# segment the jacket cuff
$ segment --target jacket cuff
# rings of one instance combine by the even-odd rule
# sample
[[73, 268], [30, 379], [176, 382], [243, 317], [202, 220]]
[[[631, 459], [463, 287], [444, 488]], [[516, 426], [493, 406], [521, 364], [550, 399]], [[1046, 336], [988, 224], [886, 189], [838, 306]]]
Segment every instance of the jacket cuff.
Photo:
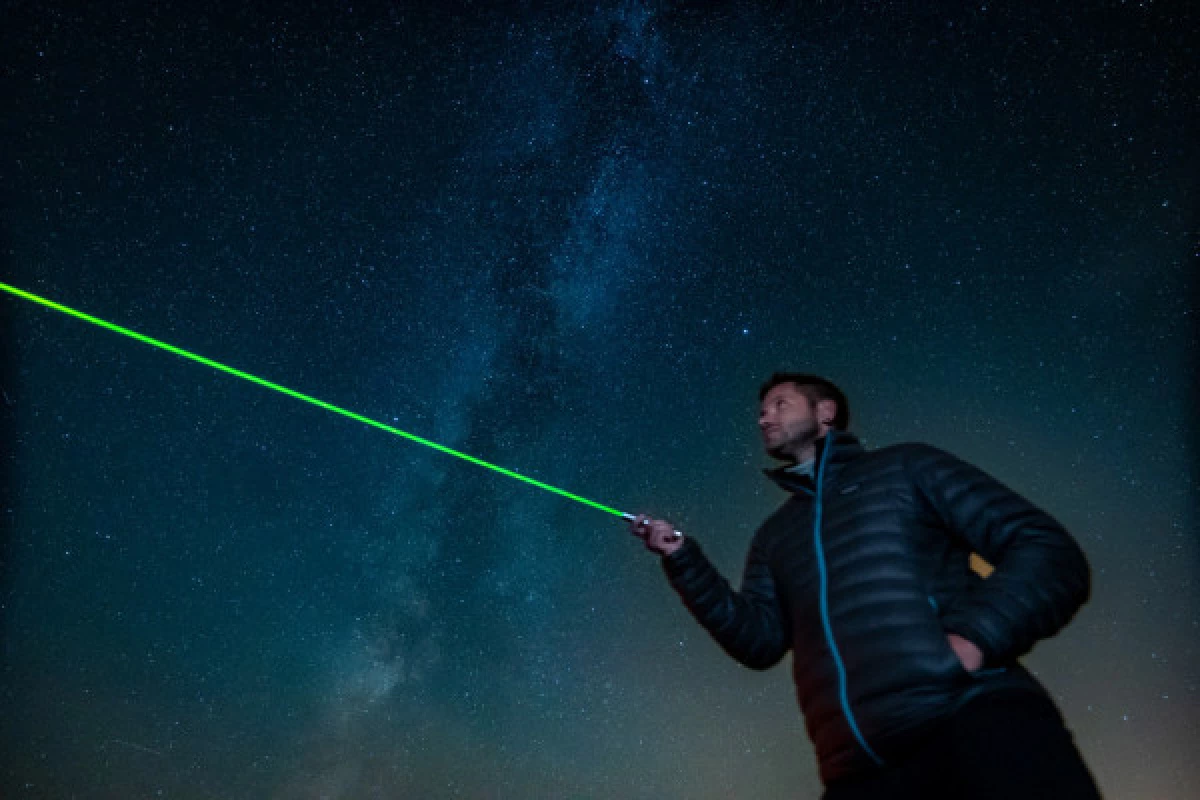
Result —
[[669, 578], [679, 577], [703, 560], [703, 555], [698, 543], [692, 537], [686, 537], [682, 545], [675, 551], [662, 557], [661, 562], [664, 570]]

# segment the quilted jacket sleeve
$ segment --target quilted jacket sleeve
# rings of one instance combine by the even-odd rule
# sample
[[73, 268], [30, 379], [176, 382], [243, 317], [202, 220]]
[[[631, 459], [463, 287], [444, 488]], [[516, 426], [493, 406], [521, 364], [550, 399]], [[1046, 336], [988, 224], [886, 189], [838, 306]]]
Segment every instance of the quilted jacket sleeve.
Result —
[[688, 538], [676, 552], [662, 560], [663, 567], [673, 587], [677, 591], [692, 614], [730, 656], [749, 668], [763, 670], [770, 668], [781, 660], [789, 648], [789, 638], [772, 575], [757, 536], [747, 557], [741, 589], [735, 592], [710, 562], [694, 539]]
[[991, 476], [945, 452], [926, 445], [914, 445], [908, 460], [915, 484], [951, 534], [961, 536], [968, 545], [996, 568], [991, 575], [951, 608], [943, 620], [944, 627], [976, 644], [983, 652], [985, 666], [1009, 663], [1029, 651], [1037, 641], [1056, 634], [1088, 599], [1090, 591], [1090, 569], [1082, 550], [1060, 523]]

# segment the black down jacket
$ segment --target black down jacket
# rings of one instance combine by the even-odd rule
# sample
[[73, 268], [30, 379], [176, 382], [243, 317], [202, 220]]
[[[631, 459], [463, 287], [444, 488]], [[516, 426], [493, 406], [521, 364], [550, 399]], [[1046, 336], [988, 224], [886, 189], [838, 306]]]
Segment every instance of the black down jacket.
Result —
[[[731, 656], [752, 669], [770, 669], [791, 649], [796, 690], [824, 783], [898, 758], [932, 725], [971, 698], [988, 691], [1046, 691], [1016, 660], [1039, 640], [1058, 632], [1089, 597], [1090, 571], [1081, 549], [1057, 521], [984, 472], [932, 446], [906, 443], [868, 452], [851, 433], [836, 431], [817, 442], [815, 480], [779, 469], [767, 473], [792, 495], [757, 531], [750, 546], [740, 591], [734, 591], [691, 538], [662, 562], [666, 573], [691, 612]], [[986, 658], [980, 671], [967, 673], [946, 640], [946, 633], [955, 632], [979, 646]], [[986, 580], [968, 567], [972, 550], [996, 567]]]

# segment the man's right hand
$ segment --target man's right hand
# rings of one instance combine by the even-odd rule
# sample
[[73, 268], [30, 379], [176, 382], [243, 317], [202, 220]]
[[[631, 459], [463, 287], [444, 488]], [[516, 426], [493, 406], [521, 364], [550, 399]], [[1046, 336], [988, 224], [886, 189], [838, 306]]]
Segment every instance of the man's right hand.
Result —
[[631, 533], [642, 541], [647, 549], [660, 555], [667, 556], [679, 549], [683, 545], [684, 537], [678, 533], [672, 524], [663, 520], [649, 518], [645, 515], [639, 514], [631, 521], [630, 526]]

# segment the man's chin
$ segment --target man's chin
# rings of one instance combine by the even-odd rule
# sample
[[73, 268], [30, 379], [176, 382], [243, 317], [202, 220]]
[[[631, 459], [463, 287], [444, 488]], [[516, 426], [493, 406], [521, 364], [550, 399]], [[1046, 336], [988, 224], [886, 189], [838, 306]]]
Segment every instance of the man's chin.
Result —
[[767, 455], [777, 460], [791, 463], [795, 463], [796, 459], [788, 452], [785, 446], [777, 446], [773, 447], [767, 447], [766, 450]]

